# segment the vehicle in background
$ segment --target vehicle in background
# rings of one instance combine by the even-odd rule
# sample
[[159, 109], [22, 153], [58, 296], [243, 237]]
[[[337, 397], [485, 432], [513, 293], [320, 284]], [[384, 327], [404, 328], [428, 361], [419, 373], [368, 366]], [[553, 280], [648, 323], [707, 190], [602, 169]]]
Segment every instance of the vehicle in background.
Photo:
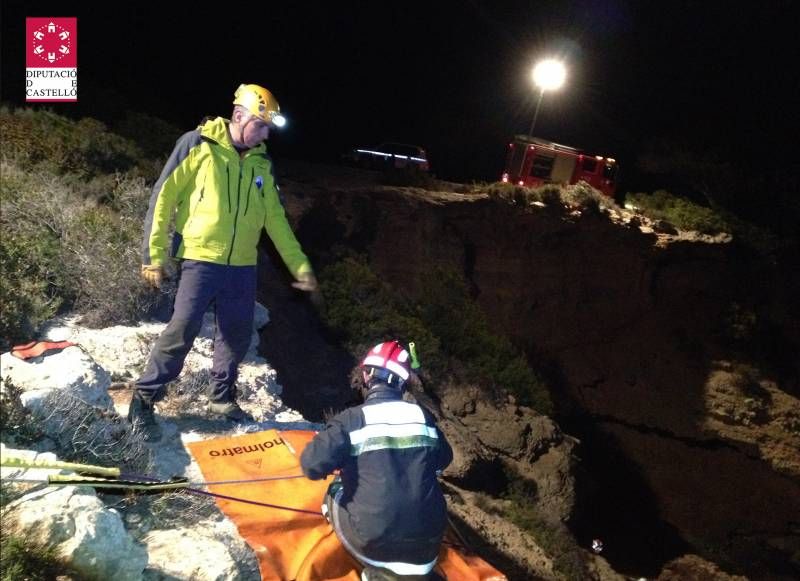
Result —
[[426, 151], [421, 147], [414, 145], [395, 143], [384, 143], [374, 148], [355, 149], [343, 156], [344, 161], [369, 169], [385, 169], [392, 168], [426, 172], [430, 171]]
[[517, 135], [509, 145], [505, 169], [500, 181], [530, 187], [536, 187], [549, 183], [574, 184], [583, 180], [610, 198], [614, 196], [617, 184], [618, 164], [614, 158], [595, 155], [587, 155], [578, 149], [564, 145], [525, 135]]

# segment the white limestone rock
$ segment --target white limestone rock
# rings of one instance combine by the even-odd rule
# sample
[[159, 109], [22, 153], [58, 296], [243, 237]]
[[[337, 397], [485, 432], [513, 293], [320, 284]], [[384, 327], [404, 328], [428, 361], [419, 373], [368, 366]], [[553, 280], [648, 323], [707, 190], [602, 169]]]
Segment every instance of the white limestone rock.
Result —
[[59, 488], [52, 487], [32, 492], [9, 504], [8, 511], [4, 516], [12, 518], [18, 534], [48, 546], [53, 546], [78, 571], [92, 578], [120, 581], [137, 581], [142, 579], [142, 573], [149, 562], [145, 548], [134, 542], [126, 530], [120, 516], [115, 510], [107, 508], [96, 496], [92, 489], [66, 486]]
[[33, 411], [41, 411], [45, 400], [51, 393], [62, 390], [66, 391], [90, 405], [107, 409], [112, 407], [112, 401], [107, 392], [111, 382], [109, 374], [85, 351], [79, 347], [73, 346], [51, 355], [22, 361], [8, 353], [0, 354], [0, 362], [3, 384], [8, 380], [23, 391], [20, 398], [23, 405]]
[[190, 579], [194, 581], [204, 581], [255, 580], [260, 579], [257, 562], [253, 553], [239, 535], [234, 525], [229, 520], [204, 520], [188, 528], [181, 528], [151, 531], [144, 539], [149, 554], [150, 562], [145, 575], [145, 580], [170, 579]]

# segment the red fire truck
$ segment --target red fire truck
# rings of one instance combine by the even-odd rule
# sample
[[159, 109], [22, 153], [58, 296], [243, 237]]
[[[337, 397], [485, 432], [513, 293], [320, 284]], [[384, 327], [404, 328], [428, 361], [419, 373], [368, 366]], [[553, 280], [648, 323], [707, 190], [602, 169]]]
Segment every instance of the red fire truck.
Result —
[[583, 154], [581, 150], [564, 145], [524, 135], [517, 135], [509, 145], [505, 170], [501, 178], [502, 182], [511, 183], [529, 187], [537, 187], [547, 183], [574, 184], [583, 180], [607, 196], [613, 197], [615, 191], [618, 166], [614, 158]]

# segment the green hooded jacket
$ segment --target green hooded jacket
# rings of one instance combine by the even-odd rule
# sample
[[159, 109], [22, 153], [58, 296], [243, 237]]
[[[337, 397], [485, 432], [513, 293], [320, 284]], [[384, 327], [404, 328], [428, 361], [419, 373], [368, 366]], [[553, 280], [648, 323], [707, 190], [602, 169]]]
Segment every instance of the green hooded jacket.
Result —
[[[257, 261], [257, 246], [262, 228], [266, 230], [288, 268], [295, 277], [312, 269], [286, 218], [264, 142], [246, 151], [242, 159], [231, 143], [228, 131], [229, 120], [218, 117], [205, 123], [180, 137], [153, 190], [145, 222], [143, 248], [143, 264], [163, 265], [169, 256], [235, 266], [255, 265]], [[174, 214], [175, 233], [169, 250], [169, 227]]]

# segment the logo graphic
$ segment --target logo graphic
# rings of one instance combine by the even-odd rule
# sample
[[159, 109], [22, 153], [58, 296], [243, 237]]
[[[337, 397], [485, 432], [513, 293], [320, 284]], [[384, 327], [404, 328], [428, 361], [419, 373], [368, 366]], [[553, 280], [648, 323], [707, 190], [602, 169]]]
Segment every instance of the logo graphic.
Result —
[[26, 18], [26, 102], [77, 102], [77, 18], [71, 17], [47, 18]]

